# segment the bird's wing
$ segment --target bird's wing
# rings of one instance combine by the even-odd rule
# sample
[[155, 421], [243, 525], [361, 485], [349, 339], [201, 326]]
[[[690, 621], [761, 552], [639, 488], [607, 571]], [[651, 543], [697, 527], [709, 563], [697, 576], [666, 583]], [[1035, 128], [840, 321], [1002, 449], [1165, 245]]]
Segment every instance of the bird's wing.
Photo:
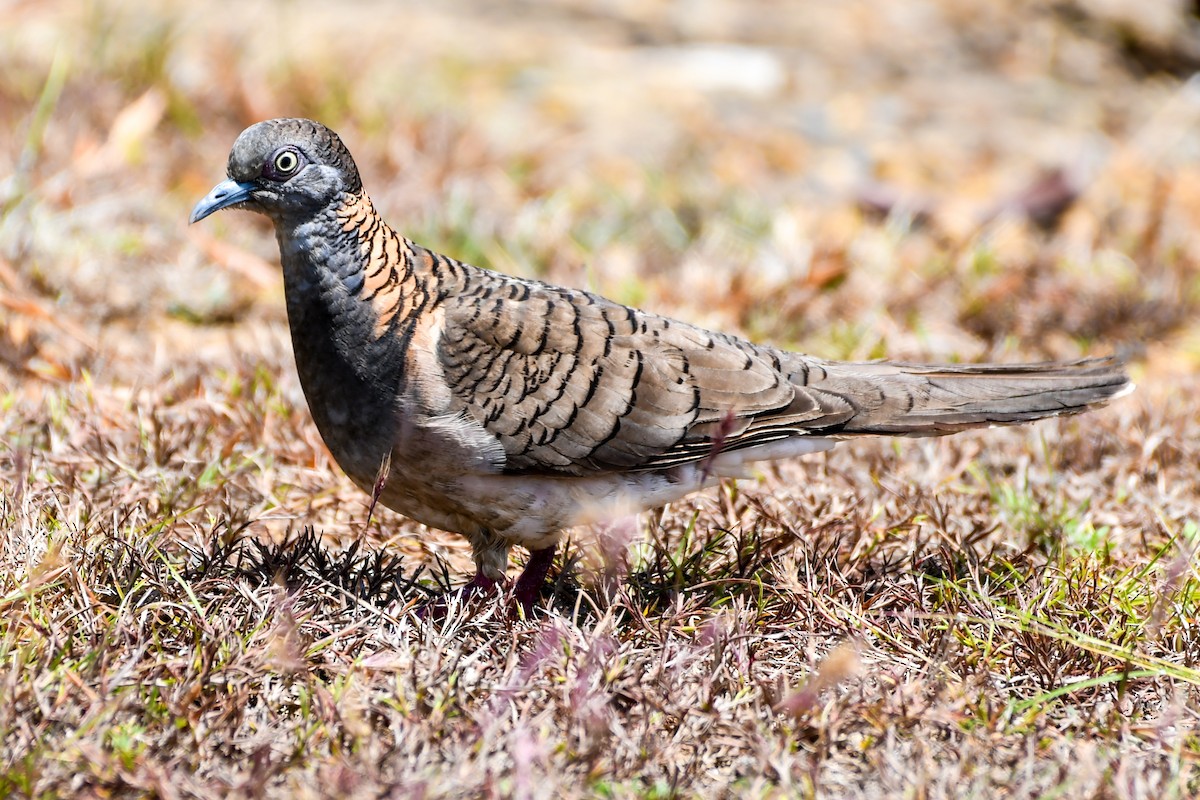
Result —
[[443, 298], [444, 321], [436, 350], [446, 381], [467, 412], [504, 445], [507, 470], [578, 474], [614, 470], [657, 469], [701, 460], [711, 455], [715, 439], [720, 450], [748, 447], [839, 423], [852, 413], [835, 398], [822, 398], [790, 380], [796, 361], [783, 366], [780, 352], [617, 304], [587, 293], [482, 271], [473, 274], [470, 288]]
[[435, 348], [444, 379], [464, 411], [503, 446], [506, 470], [580, 475], [602, 471], [664, 469], [727, 453], [731, 463], [789, 456], [829, 446], [829, 439], [865, 435], [936, 436], [979, 426], [1013, 424], [1079, 412], [1111, 399], [1130, 388], [1121, 357], [1013, 365], [983, 364], [935, 365], [875, 362], [830, 362], [762, 346], [617, 304], [591, 294], [480, 270], [472, 274], [469, 287], [443, 296], [443, 324]]

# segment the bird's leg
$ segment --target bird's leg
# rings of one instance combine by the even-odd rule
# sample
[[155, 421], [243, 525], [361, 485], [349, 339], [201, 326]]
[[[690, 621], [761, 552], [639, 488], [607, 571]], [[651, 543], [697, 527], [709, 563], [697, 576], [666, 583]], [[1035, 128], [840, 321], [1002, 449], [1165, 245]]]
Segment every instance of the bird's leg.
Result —
[[421, 619], [429, 618], [440, 619], [445, 615], [449, 607], [451, 598], [458, 598], [460, 605], [468, 603], [477, 597], [481, 597], [495, 592], [500, 582], [487, 576], [481, 572], [477, 572], [474, 578], [457, 590], [449, 590], [434, 597], [417, 609], [417, 617]]
[[464, 600], [469, 599], [476, 595], [492, 593], [498, 585], [499, 581], [489, 577], [481, 571], [477, 571], [474, 577], [466, 584], [458, 590], [458, 596]]
[[556, 550], [556, 545], [552, 545], [546, 548], [530, 551], [530, 557], [525, 568], [517, 580], [514, 589], [514, 598], [520, 605], [527, 618], [530, 614], [545, 580]]
[[476, 535], [468, 537], [472, 546], [473, 555], [476, 566], [476, 575], [458, 591], [458, 595], [463, 601], [494, 592], [503, 582], [510, 547], [509, 543], [497, 537], [489, 531], [482, 531]]
[[466, 603], [480, 597], [496, 592], [503, 582], [510, 544], [486, 531], [468, 537], [471, 543], [476, 567], [476, 574], [472, 579], [458, 590], [451, 590], [432, 599], [418, 610], [418, 617], [423, 618], [430, 617], [439, 618], [445, 614], [448, 608], [450, 598], [457, 597], [461, 603]]

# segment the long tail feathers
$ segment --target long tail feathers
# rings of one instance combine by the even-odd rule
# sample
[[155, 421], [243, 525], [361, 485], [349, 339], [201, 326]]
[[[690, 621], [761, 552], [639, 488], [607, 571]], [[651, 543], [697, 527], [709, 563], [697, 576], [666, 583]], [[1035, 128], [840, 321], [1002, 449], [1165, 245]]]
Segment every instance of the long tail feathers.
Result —
[[[816, 390], [857, 397], [856, 410], [833, 435], [838, 436], [879, 434], [917, 436], [935, 436], [979, 426], [1016, 424], [1047, 417], [1079, 413], [1129, 391], [1134, 388], [1124, 370], [1124, 359], [1117, 356], [1076, 361], [1026, 364], [932, 365], [897, 363], [824, 363], [827, 379], [810, 387]], [[878, 392], [879, 402], [861, 402], [863, 384], [869, 384]]]

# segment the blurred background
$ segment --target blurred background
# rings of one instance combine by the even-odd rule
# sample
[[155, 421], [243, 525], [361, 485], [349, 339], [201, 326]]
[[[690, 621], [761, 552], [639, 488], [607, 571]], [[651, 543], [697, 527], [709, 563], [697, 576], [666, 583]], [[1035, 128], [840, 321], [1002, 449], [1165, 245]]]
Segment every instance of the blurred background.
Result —
[[359, 160], [368, 190], [396, 227], [425, 244], [497, 269], [583, 285], [627, 301], [835, 356], [964, 358], [1070, 356], [1096, 340], [1177, 344], [1194, 363], [1200, 185], [1200, 86], [1186, 82], [1200, 60], [1196, 7], [1182, 0], [995, 3], [969, 0], [781, 2], [732, 0], [377, 3], [252, 2], [201, 7], [165, 2], [6, 2], [0, 42], [0, 254], [6, 313], [0, 340], [5, 382], [66, 380], [88, 372], [151, 381], [177, 357], [226, 359], [225, 349], [273, 348], [282, 317], [274, 242], [262, 220], [227, 214], [195, 231], [185, 225], [190, 205], [223, 175], [226, 151], [241, 128], [264, 117], [311, 115], [339, 131]]

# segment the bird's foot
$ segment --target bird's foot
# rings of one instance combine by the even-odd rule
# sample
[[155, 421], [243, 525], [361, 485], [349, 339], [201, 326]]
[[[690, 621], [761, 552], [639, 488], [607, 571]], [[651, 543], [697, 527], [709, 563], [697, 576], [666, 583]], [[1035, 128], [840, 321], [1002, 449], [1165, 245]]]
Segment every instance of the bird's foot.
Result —
[[457, 599], [458, 605], [465, 605], [471, 603], [488, 595], [496, 593], [500, 586], [500, 582], [485, 575], [478, 571], [475, 576], [466, 584], [457, 590], [449, 591], [432, 599], [417, 609], [417, 615], [419, 619], [439, 619], [445, 615], [453, 600]]
[[[556, 546], [531, 551], [529, 561], [513, 587], [512, 598], [515, 602], [514, 615], [527, 619], [531, 618], [554, 557]], [[442, 618], [455, 598], [461, 606], [494, 594], [503, 594], [502, 582], [488, 577], [481, 572], [477, 572], [473, 579], [459, 589], [434, 598], [417, 610], [418, 618]]]

